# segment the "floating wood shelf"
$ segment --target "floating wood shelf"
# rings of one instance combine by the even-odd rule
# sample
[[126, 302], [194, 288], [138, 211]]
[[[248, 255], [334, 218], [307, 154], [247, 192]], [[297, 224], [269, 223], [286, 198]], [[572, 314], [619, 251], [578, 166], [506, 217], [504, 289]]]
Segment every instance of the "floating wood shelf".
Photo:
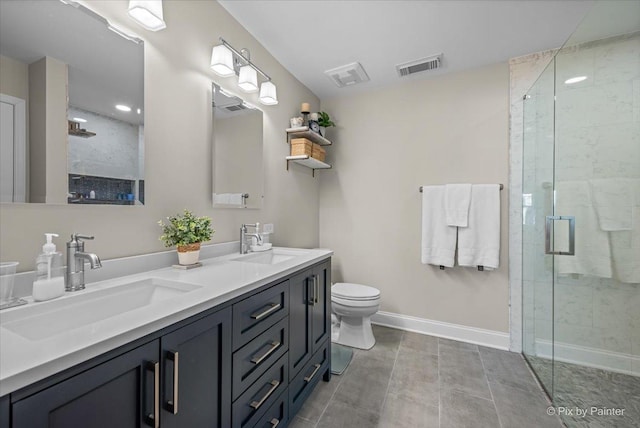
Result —
[[297, 156], [286, 156], [287, 166], [287, 171], [288, 169], [289, 162], [294, 162], [296, 163], [312, 169], [312, 175], [315, 176], [315, 169], [329, 169], [333, 167], [330, 164], [320, 161], [307, 155], [299, 155]]
[[302, 126], [304, 127], [288, 128], [286, 130], [287, 134], [289, 143], [290, 138], [306, 138], [311, 141], [322, 146], [332, 145], [332, 142], [319, 134], [310, 130], [307, 126]]

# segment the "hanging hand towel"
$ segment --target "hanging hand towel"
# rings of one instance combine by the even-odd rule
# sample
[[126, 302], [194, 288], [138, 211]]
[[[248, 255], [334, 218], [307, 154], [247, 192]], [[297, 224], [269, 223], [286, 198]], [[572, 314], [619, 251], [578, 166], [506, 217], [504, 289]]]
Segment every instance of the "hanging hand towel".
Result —
[[500, 238], [500, 193], [499, 184], [472, 185], [468, 222], [468, 227], [458, 229], [458, 265], [463, 266], [470, 266], [474, 267], [481, 266], [488, 270], [498, 268], [499, 264]]
[[610, 238], [614, 278], [625, 283], [640, 283], [640, 179], [628, 179], [628, 184], [631, 188], [632, 218], [630, 223], [632, 226], [631, 230], [615, 231], [609, 232]]
[[422, 263], [448, 267], [454, 267], [454, 261], [456, 241], [456, 227], [447, 226], [445, 217], [444, 204], [444, 186], [423, 186], [422, 203]]
[[589, 181], [593, 203], [599, 222], [601, 229], [605, 231], [615, 231], [632, 230], [633, 226], [632, 218], [633, 216], [633, 206], [634, 202], [632, 180], [621, 178], [612, 178], [608, 179], [594, 179]]
[[448, 226], [468, 227], [468, 217], [471, 195], [471, 184], [447, 184], [445, 187], [445, 205], [446, 221]]

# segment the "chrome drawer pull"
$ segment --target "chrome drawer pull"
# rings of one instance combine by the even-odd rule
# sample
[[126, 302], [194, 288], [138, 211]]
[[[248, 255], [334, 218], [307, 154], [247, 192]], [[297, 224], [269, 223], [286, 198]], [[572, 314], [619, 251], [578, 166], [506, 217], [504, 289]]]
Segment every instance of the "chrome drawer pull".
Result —
[[266, 358], [276, 350], [281, 344], [280, 342], [275, 341], [271, 343], [271, 347], [261, 356], [259, 357], [255, 357], [251, 359], [251, 362], [255, 364], [259, 364]]
[[251, 315], [252, 320], [253, 319], [258, 320], [281, 308], [281, 304], [279, 303], [272, 303], [270, 308], [267, 309], [267, 310], [260, 313], [255, 313]]
[[153, 413], [146, 415], [146, 422], [155, 428], [159, 428], [159, 407], [160, 396], [159, 392], [160, 388], [159, 369], [159, 362], [147, 362], [146, 367], [148, 370], [152, 370], [154, 374], [154, 405]]
[[309, 382], [310, 382], [315, 375], [317, 373], [321, 366], [322, 365], [318, 363], [314, 365], [315, 367], [314, 371], [312, 372], [310, 376], [304, 378], [304, 381], [308, 383]]
[[315, 285], [314, 292], [314, 303], [319, 303], [320, 286], [319, 275], [314, 275], [314, 287]]
[[278, 387], [280, 384], [280, 382], [276, 380], [273, 380], [269, 383], [272, 385], [271, 387], [263, 397], [258, 401], [253, 401], [249, 406], [257, 410], [269, 397]]
[[269, 421], [272, 426], [272, 428], [274, 428], [278, 426], [280, 422], [281, 421], [275, 418], [274, 418]]
[[178, 387], [179, 379], [179, 353], [176, 351], [170, 351], [169, 358], [173, 360], [174, 365], [173, 380], [173, 400], [166, 401], [169, 409], [174, 415], [178, 413], [178, 397], [179, 391]]

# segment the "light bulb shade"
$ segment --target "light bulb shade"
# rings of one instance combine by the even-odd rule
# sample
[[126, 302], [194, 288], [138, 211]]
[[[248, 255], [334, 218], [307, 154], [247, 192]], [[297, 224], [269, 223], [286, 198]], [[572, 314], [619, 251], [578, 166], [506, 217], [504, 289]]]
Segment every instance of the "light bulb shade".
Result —
[[257, 73], [255, 69], [248, 65], [246, 65], [240, 68], [239, 75], [238, 86], [245, 92], [249, 93], [258, 91], [257, 77]]
[[211, 69], [217, 74], [222, 77], [227, 77], [235, 74], [234, 70], [233, 61], [233, 55], [232, 51], [223, 45], [213, 46], [211, 61]]
[[144, 28], [151, 31], [158, 31], [166, 28], [166, 24], [163, 18], [163, 9], [162, 0], [130, 0], [129, 5], [128, 14], [140, 25]]
[[267, 105], [274, 105], [278, 104], [276, 87], [271, 81], [266, 81], [261, 84], [260, 93], [259, 99], [262, 104]]

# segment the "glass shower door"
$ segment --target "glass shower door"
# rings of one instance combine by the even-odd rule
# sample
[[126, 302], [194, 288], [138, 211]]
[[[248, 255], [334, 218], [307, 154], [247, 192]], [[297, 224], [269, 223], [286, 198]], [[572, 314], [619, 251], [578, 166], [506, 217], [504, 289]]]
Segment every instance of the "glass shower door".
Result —
[[524, 99], [523, 134], [524, 138], [523, 153], [523, 249], [523, 352], [548, 394], [553, 396], [553, 341], [554, 337], [553, 320], [553, 256], [545, 253], [545, 222], [548, 216], [553, 216], [554, 147], [554, 72], [552, 63], [544, 71]]

